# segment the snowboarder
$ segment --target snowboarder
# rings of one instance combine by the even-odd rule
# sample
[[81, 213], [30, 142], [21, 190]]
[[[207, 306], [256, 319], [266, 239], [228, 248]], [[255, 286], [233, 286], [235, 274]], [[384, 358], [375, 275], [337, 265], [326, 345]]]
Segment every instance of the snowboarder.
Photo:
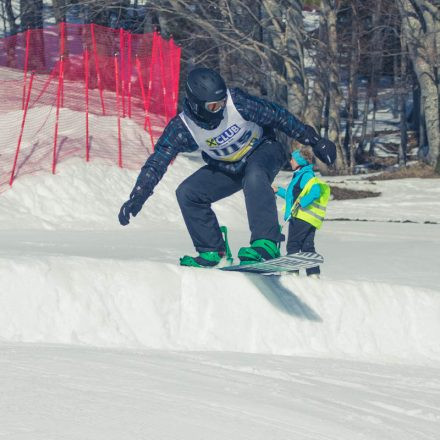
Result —
[[186, 96], [182, 112], [170, 121], [156, 144], [154, 153], [149, 157], [142, 168], [128, 200], [121, 207], [119, 217], [120, 225], [128, 225], [131, 216], [137, 215], [170, 164], [179, 152], [191, 152], [199, 149], [206, 164], [180, 184], [175, 193], [186, 225], [198, 255], [194, 257], [186, 256], [180, 259], [180, 264], [185, 266], [208, 267], [217, 266], [225, 255], [225, 242], [215, 214], [211, 208], [211, 204], [240, 190], [244, 192], [249, 225], [251, 232], [250, 247], [241, 248], [238, 255], [241, 261], [271, 259], [279, 256], [279, 243], [282, 238], [278, 222], [275, 198], [270, 184], [286, 160], [284, 147], [276, 139], [274, 129], [278, 129], [303, 144], [312, 146], [315, 155], [327, 164], [332, 164], [336, 156], [336, 147], [332, 142], [319, 136], [313, 128], [302, 123], [285, 109], [272, 102], [252, 96], [237, 88], [228, 89], [222, 77], [212, 69], [201, 67], [190, 71], [186, 81]]
[[[324, 182], [316, 177], [313, 170], [313, 155], [310, 150], [303, 147], [304, 148], [295, 149], [292, 153], [290, 163], [294, 173], [291, 181], [287, 189], [280, 187], [274, 185], [272, 188], [277, 195], [285, 199], [285, 205], [284, 220], [289, 222], [289, 227], [288, 238], [286, 248], [288, 255], [300, 252], [315, 252], [314, 238], [316, 230], [320, 228], [324, 219], [326, 208], [330, 194], [330, 187]], [[320, 270], [319, 266], [305, 269], [307, 276], [319, 278]], [[300, 271], [296, 271], [297, 276]]]

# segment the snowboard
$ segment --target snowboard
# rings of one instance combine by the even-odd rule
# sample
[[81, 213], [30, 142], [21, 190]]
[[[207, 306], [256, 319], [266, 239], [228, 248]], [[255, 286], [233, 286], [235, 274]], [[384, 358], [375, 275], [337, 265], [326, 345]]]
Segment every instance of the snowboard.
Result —
[[297, 253], [279, 257], [271, 260], [243, 265], [233, 265], [219, 268], [219, 270], [239, 272], [256, 273], [265, 275], [274, 274], [278, 274], [296, 271], [300, 269], [312, 267], [322, 264], [324, 260], [320, 254], [309, 252], [300, 252]]

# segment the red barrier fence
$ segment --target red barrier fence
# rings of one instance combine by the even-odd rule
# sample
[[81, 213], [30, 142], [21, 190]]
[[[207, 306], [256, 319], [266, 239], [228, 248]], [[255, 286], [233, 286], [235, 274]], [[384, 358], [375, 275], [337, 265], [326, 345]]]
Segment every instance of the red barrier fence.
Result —
[[[8, 182], [11, 186], [17, 176], [45, 169], [55, 172], [57, 163], [68, 157], [79, 156], [87, 160], [96, 157], [116, 163], [121, 167], [138, 168], [154, 148], [154, 144], [166, 124], [176, 113], [177, 109], [180, 68], [180, 48], [175, 45], [173, 40], [165, 40], [157, 33], [139, 35], [91, 24], [85, 25], [61, 23], [44, 29], [34, 29], [0, 40], [0, 174], [0, 192]], [[135, 135], [140, 130], [133, 125], [133, 121], [146, 132], [144, 136]]]

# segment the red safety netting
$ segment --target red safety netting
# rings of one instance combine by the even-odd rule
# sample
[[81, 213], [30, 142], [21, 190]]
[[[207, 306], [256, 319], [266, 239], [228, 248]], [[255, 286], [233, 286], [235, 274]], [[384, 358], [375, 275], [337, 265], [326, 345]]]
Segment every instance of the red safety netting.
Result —
[[[121, 167], [138, 168], [152, 150], [165, 125], [176, 113], [177, 109], [181, 51], [172, 40], [164, 40], [158, 33], [144, 34], [132, 34], [121, 29], [112, 29], [92, 24], [84, 25], [62, 23], [43, 29], [34, 29], [0, 40], [0, 128], [5, 134], [0, 142], [0, 191], [7, 183], [11, 184], [18, 176], [46, 168], [55, 174], [57, 163], [68, 157], [76, 155], [88, 160], [92, 158], [102, 158], [117, 164]], [[141, 141], [133, 142], [130, 138], [133, 134], [133, 121], [146, 132]], [[109, 140], [109, 133], [118, 133]]]

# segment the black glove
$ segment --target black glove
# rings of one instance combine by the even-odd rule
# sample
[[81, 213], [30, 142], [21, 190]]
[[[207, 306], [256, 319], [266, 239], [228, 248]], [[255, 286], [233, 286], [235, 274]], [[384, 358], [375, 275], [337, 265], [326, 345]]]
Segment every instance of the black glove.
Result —
[[130, 217], [130, 213], [134, 218], [137, 215], [142, 208], [143, 204], [139, 199], [133, 198], [127, 201], [123, 204], [121, 208], [118, 216], [120, 224], [124, 226], [129, 224]]
[[316, 144], [321, 138], [319, 134], [317, 133], [313, 127], [308, 125], [304, 125], [304, 129], [301, 135], [295, 137], [297, 141], [304, 145], [310, 145], [312, 146]]
[[305, 124], [303, 132], [300, 136], [296, 138], [299, 142], [305, 145], [311, 145], [313, 149], [315, 156], [327, 165], [333, 164], [336, 158], [336, 148], [335, 144], [331, 141], [327, 139], [323, 138], [316, 132], [314, 128]]
[[330, 165], [334, 163], [336, 159], [336, 145], [331, 141], [322, 137], [316, 144], [312, 146], [315, 156], [327, 165]]

